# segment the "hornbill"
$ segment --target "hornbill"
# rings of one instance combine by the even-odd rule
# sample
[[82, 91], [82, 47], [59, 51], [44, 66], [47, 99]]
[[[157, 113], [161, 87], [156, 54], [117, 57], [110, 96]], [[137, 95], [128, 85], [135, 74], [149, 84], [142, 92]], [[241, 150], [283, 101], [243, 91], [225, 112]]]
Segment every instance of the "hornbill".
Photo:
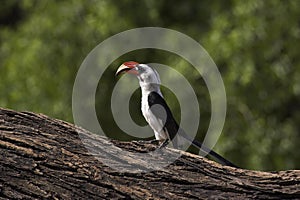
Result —
[[159, 75], [156, 70], [148, 65], [144, 64], [140, 64], [134, 61], [130, 61], [122, 64], [118, 69], [116, 73], [116, 76], [123, 73], [127, 73], [134, 74], [138, 78], [141, 89], [142, 94], [141, 107], [142, 113], [145, 119], [153, 130], [154, 131], [155, 139], [161, 143], [160, 147], [164, 147], [168, 144], [171, 139], [174, 147], [177, 148], [179, 143], [178, 136], [179, 135], [187, 140], [200, 150], [210, 155], [222, 164], [234, 167], [236, 167], [235, 165], [218, 154], [214, 151], [205, 146], [200, 142], [192, 138], [183, 131], [179, 126], [173, 116], [171, 111], [163, 97], [163, 96], [160, 90], [160, 79]]

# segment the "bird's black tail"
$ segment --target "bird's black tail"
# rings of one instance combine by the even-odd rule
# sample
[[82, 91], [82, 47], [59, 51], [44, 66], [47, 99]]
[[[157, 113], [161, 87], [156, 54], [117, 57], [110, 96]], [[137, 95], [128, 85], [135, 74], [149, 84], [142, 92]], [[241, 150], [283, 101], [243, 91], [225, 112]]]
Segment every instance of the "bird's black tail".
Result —
[[193, 139], [188, 135], [181, 129], [179, 129], [178, 134], [183, 137], [187, 140], [189, 141], [197, 148], [201, 151], [205, 153], [210, 155], [220, 163], [224, 165], [230, 166], [232, 167], [239, 168], [231, 162], [224, 158], [220, 155], [214, 151], [204, 145], [203, 144], [203, 143], [197, 140]]
[[203, 145], [204, 144], [196, 140], [193, 140], [192, 143], [195, 147], [199, 148], [199, 150], [210, 155], [214, 158], [219, 162], [224, 165], [225, 165], [238, 168], [238, 167], [231, 162], [220, 155], [214, 151]]

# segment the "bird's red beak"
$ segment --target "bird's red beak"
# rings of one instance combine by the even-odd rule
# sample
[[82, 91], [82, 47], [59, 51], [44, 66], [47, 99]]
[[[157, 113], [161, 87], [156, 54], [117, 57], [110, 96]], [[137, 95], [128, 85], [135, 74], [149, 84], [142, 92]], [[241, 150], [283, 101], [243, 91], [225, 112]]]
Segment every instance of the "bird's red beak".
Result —
[[138, 72], [135, 68], [135, 66], [139, 64], [139, 63], [132, 61], [127, 61], [129, 62], [124, 62], [118, 69], [115, 75], [117, 76], [118, 75], [124, 73], [128, 73], [137, 75], [138, 73]]

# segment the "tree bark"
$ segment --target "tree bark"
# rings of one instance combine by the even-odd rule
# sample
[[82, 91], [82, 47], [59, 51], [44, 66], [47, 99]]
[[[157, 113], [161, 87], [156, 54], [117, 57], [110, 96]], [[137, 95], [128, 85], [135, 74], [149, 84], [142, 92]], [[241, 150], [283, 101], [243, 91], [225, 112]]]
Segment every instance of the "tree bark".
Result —
[[[156, 154], [152, 154], [158, 147], [148, 142], [140, 141], [125, 142], [111, 140], [98, 136], [64, 121], [53, 119], [41, 114], [36, 114], [29, 112], [18, 112], [6, 109], [0, 109], [0, 199], [300, 199], [300, 170], [294, 170], [271, 172], [254, 171], [223, 166], [200, 156], [169, 148], [161, 150]], [[167, 166], [157, 167], [164, 162], [166, 157], [171, 158], [180, 155], [175, 161], [170, 162]]]

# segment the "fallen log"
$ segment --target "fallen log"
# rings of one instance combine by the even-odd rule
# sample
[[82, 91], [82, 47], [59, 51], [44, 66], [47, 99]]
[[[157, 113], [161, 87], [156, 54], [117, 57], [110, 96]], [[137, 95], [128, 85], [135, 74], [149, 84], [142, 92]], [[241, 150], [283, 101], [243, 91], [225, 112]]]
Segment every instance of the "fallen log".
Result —
[[[64, 121], [53, 119], [42, 114], [37, 114], [30, 112], [18, 112], [6, 109], [0, 109], [0, 199], [130, 199], [300, 199], [300, 170], [293, 170], [273, 172], [255, 171], [224, 166], [199, 156], [169, 148], [155, 154], [156, 145], [142, 141], [125, 142], [113, 140], [98, 136]], [[176, 157], [176, 159], [165, 166], [161, 165], [166, 157]]]

